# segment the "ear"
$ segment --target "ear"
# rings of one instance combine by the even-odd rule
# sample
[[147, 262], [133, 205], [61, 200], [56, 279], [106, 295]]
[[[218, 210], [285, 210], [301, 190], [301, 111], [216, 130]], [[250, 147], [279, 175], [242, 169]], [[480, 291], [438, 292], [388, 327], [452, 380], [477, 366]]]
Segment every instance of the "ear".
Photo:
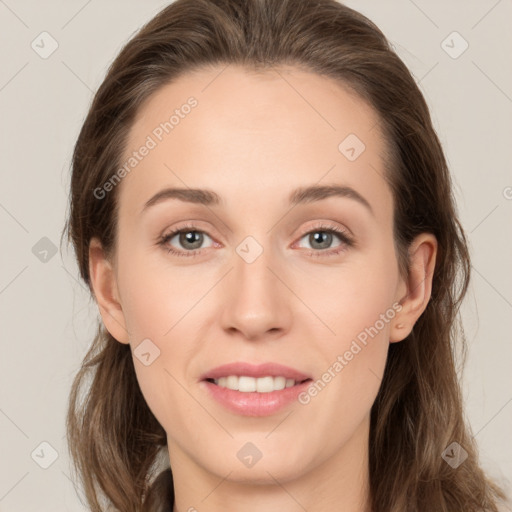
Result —
[[126, 324], [119, 296], [116, 276], [112, 265], [105, 255], [101, 243], [96, 237], [90, 240], [89, 249], [89, 271], [91, 283], [96, 301], [104, 324], [111, 335], [119, 342], [125, 344], [129, 344], [129, 334], [126, 328]]
[[395, 316], [390, 334], [390, 343], [398, 342], [406, 338], [412, 330], [415, 323], [426, 308], [431, 297], [432, 283], [437, 253], [438, 244], [434, 235], [430, 233], [422, 233], [415, 238], [409, 248], [410, 267], [409, 274], [406, 281], [402, 280], [398, 297], [402, 297], [399, 301], [403, 308]]

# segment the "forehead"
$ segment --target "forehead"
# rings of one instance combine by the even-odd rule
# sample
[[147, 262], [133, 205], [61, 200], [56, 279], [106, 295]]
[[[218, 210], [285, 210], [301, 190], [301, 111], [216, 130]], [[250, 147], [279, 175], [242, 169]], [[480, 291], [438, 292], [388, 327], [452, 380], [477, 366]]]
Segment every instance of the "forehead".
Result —
[[174, 81], [163, 86], [141, 106], [129, 134], [122, 164], [126, 163], [132, 154], [146, 146], [145, 155], [139, 156], [121, 184], [121, 204], [135, 213], [151, 195], [164, 186], [176, 186], [217, 190], [233, 204], [246, 202], [248, 198], [280, 200], [298, 186], [336, 182], [355, 188], [384, 211], [390, 209], [391, 194], [383, 178], [385, 146], [376, 112], [352, 91], [333, 79], [295, 68], [277, 68], [259, 72], [231, 65], [205, 68], [181, 75]]

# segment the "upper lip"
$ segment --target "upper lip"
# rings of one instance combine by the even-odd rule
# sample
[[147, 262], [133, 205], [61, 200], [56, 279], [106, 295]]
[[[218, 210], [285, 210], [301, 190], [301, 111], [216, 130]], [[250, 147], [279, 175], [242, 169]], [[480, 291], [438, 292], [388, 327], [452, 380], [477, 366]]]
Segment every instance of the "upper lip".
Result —
[[288, 379], [293, 379], [298, 382], [312, 378], [296, 369], [276, 363], [270, 362], [257, 365], [245, 362], [233, 362], [216, 367], [208, 371], [201, 375], [200, 380], [213, 379], [218, 379], [222, 377], [235, 376], [248, 376], [256, 378], [268, 376], [274, 376], [272, 377], [282, 376]]

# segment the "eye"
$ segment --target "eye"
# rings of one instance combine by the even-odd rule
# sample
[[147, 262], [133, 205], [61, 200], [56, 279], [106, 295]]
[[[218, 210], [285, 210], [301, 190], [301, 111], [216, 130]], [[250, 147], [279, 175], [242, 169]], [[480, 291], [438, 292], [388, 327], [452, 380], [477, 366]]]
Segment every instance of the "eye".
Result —
[[[315, 257], [322, 256], [326, 257], [336, 255], [355, 245], [350, 236], [343, 230], [335, 226], [330, 226], [321, 224], [310, 230], [301, 236], [300, 240], [306, 238], [311, 250], [307, 254]], [[189, 224], [177, 228], [163, 235], [158, 241], [158, 245], [162, 246], [168, 253], [178, 256], [192, 257], [201, 252], [202, 246], [206, 237], [211, 240], [211, 237], [194, 225]], [[327, 251], [337, 237], [339, 242], [335, 249]], [[181, 245], [182, 249], [175, 249], [176, 245]]]
[[[158, 244], [164, 247], [168, 252], [178, 256], [194, 256], [202, 246], [205, 236], [211, 239], [205, 232], [198, 229], [192, 225], [186, 225], [178, 228], [162, 236], [158, 242]], [[174, 249], [171, 243], [175, 238], [176, 240], [173, 244], [180, 244], [184, 250], [178, 250]]]
[[[338, 254], [345, 250], [349, 247], [353, 246], [353, 241], [345, 231], [335, 226], [318, 225], [303, 235], [300, 240], [306, 239], [309, 245], [309, 249], [314, 249], [308, 253], [313, 256], [329, 256]], [[339, 243], [334, 250], [328, 250], [332, 245], [334, 239], [338, 239]]]

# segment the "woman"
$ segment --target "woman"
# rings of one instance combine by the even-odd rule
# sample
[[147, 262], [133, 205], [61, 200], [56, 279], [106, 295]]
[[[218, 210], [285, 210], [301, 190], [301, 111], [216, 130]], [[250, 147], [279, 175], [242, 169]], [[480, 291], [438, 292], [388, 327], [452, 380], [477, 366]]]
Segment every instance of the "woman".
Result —
[[[178, 0], [159, 13], [121, 51], [96, 95], [74, 151], [68, 233], [74, 244], [81, 273], [95, 298], [103, 321], [73, 385], [68, 416], [68, 442], [91, 510], [151, 510], [272, 510], [417, 511], [496, 511], [505, 494], [479, 468], [477, 448], [464, 421], [461, 394], [454, 365], [456, 316], [469, 282], [470, 262], [464, 233], [457, 218], [449, 172], [424, 99], [408, 70], [372, 21], [333, 0]], [[169, 469], [159, 466], [159, 456], [168, 456]], [[84, 401], [78, 395], [89, 376]]]

